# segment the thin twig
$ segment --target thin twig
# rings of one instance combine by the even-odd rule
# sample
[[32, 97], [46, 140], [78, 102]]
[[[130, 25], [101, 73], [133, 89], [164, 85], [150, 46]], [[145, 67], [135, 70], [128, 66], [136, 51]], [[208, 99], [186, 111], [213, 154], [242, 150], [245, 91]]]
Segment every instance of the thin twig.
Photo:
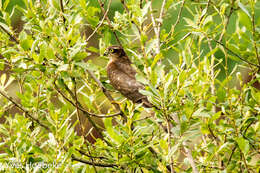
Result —
[[157, 28], [158, 26], [157, 31], [157, 54], [161, 53], [160, 52], [160, 42], [161, 44], [160, 36], [161, 26], [163, 22], [163, 18], [162, 20], [163, 16], [166, 2], [166, 0], [163, 0], [160, 13], [158, 20], [158, 24]]
[[75, 79], [76, 78], [72, 78], [72, 80], [74, 83], [74, 88], [75, 102], [76, 102], [75, 105], [77, 113], [77, 116], [79, 123], [81, 131], [81, 135], [84, 135], [85, 129], [84, 124], [83, 126], [83, 121], [80, 116], [79, 108], [78, 103], [77, 88], [77, 83]]
[[218, 143], [220, 141], [218, 137], [216, 136], [215, 135], [213, 131], [212, 130], [208, 124], [208, 128], [210, 132], [210, 133], [213, 137], [216, 142]]
[[119, 104], [115, 102], [115, 101], [109, 92], [103, 85], [100, 81], [91, 70], [87, 69], [86, 70], [87, 72], [91, 77], [98, 85], [104, 94], [115, 108], [120, 112], [120, 114], [126, 123], [127, 119], [126, 115], [122, 114], [124, 113], [122, 112]]
[[106, 159], [109, 160], [105, 157], [99, 156], [93, 156], [86, 153], [86, 152], [79, 149], [74, 149], [76, 150], [81, 154], [86, 156], [89, 157], [90, 157], [98, 159]]
[[196, 166], [195, 162], [192, 155], [191, 151], [187, 146], [186, 142], [183, 142], [185, 153], [186, 151], [187, 156], [192, 168], [193, 172], [194, 173], [199, 173]]
[[[110, 20], [107, 15], [104, 15], [108, 23], [108, 24], [112, 31], [115, 36], [116, 39], [120, 46], [123, 47], [115, 31], [114, 30]], [[103, 14], [107, 13], [106, 12], [104, 8], [104, 2], [103, 4], [101, 0], [98, 0], [98, 2], [101, 8]], [[109, 0], [111, 1], [113, 0]]]
[[[184, 141], [183, 143], [184, 149], [187, 155], [187, 157], [192, 168], [193, 172], [194, 173], [199, 173], [197, 169], [197, 166], [196, 165], [190, 149], [188, 148], [186, 142]], [[172, 114], [171, 116], [176, 123], [176, 124], [180, 125], [180, 121], [178, 116], [175, 112], [175, 114]]]
[[237, 147], [237, 145], [235, 145], [232, 150], [231, 153], [231, 154], [228, 160], [227, 165], [228, 166], [230, 162], [235, 151]]
[[[82, 111], [86, 116], [88, 120], [95, 129], [96, 129], [100, 136], [103, 136], [100, 130], [95, 123], [91, 118], [89, 114], [87, 113], [89, 112], [84, 112]], [[65, 96], [64, 93], [61, 92], [59, 88], [58, 88], [56, 84], [56, 80], [53, 81], [55, 82], [53, 82], [55, 90], [64, 98], [72, 104], [74, 105], [72, 106], [77, 106]], [[82, 107], [80, 103], [78, 102], [79, 109]]]
[[213, 41], [219, 44], [225, 49], [238, 58], [243, 61], [253, 66], [260, 68], [260, 65], [255, 64], [250, 62], [247, 60], [243, 58], [239, 55], [228, 48], [221, 42], [218, 41], [214, 39], [212, 39]]
[[60, 0], [60, 6], [62, 13], [63, 23], [65, 27], [66, 32], [67, 30], [66, 24], [65, 26], [66, 20], [64, 15], [64, 11], [63, 0]]
[[46, 125], [45, 125], [36, 118], [31, 115], [27, 110], [13, 100], [13, 98], [5, 94], [4, 92], [0, 91], [0, 94], [4, 97], [11, 102], [18, 108], [23, 112], [25, 113], [25, 115], [29, 117], [38, 124], [47, 130], [50, 131], [50, 128]]
[[75, 103], [66, 96], [65, 95], [65, 94], [61, 92], [57, 87], [57, 89], [55, 88], [56, 90], [61, 96], [75, 107], [79, 109], [81, 111], [86, 114], [88, 114], [95, 117], [100, 118], [106, 118], [118, 116], [122, 113], [121, 112], [113, 113], [115, 114], [105, 115], [99, 115], [89, 112]]
[[[151, 21], [152, 21], [154, 31], [155, 35], [158, 35], [158, 31], [156, 26], [155, 19], [153, 15], [152, 3], [151, 3], [149, 8], [150, 10]], [[147, 3], [150, 1], [146, 0], [146, 4]], [[156, 51], [156, 53], [157, 53], [157, 52]], [[159, 53], [159, 52], [158, 51], [158, 53]]]
[[[170, 121], [167, 117], [167, 126], [168, 140], [168, 150], [170, 153], [171, 149], [171, 135], [172, 137], [171, 132]], [[170, 156], [170, 165], [171, 173], [174, 173], [174, 168], [172, 156]]]
[[[142, 37], [143, 26], [142, 28], [143, 24], [142, 22], [141, 24], [141, 28], [139, 28], [138, 24], [133, 20], [130, 22], [135, 25], [138, 31], [139, 35], [139, 39], [142, 52], [145, 62], [147, 62], [146, 59], [145, 44], [146, 43], [142, 42], [141, 35]], [[130, 18], [130, 11], [126, 5], [124, 0], [121, 0], [121, 4], [122, 3], [124, 8], [127, 12]], [[144, 34], [146, 34], [145, 32]]]
[[181, 5], [180, 8], [179, 12], [177, 16], [176, 22], [175, 23], [172, 27], [170, 32], [172, 37], [173, 34], [175, 29], [175, 28], [180, 21], [181, 14], [182, 14], [185, 2], [185, 0], [183, 0]]
[[198, 26], [201, 24], [202, 20], [206, 14], [207, 14], [210, 2], [210, 0], [208, 0], [207, 4], [205, 10], [206, 8], [206, 12], [202, 15], [200, 17], [198, 24]]
[[230, 18], [234, 10], [234, 0], [232, 0], [231, 7], [231, 8], [228, 15], [226, 19], [226, 22], [224, 24], [224, 28], [222, 32], [218, 41], [221, 42], [225, 33], [226, 33], [226, 30], [230, 20]]
[[8, 33], [9, 38], [10, 36], [11, 41], [13, 41], [17, 44], [19, 44], [19, 42], [17, 38], [7, 31], [4, 27], [0, 25], [0, 27], [7, 35]]
[[108, 6], [106, 12], [105, 12], [103, 17], [99, 24], [95, 27], [95, 29], [89, 36], [86, 40], [86, 42], [88, 42], [90, 38], [94, 35], [101, 26], [103, 23], [105, 18], [106, 18], [109, 11], [112, 0], [110, 0], [108, 4]]
[[100, 167], [112, 167], [110, 168], [116, 167], [120, 167], [118, 165], [114, 164], [101, 163], [93, 162], [83, 159], [78, 158], [73, 155], [72, 156], [72, 160], [76, 161], [90, 165], [94, 164], [95, 166]]
[[[94, 169], [95, 173], [97, 173], [96, 164], [95, 166], [94, 158], [92, 157], [90, 157], [92, 165]], [[87, 144], [87, 149], [90, 156], [91, 154], [91, 153], [89, 149], [89, 146]]]
[[255, 29], [256, 25], [255, 27], [255, 10], [253, 6], [252, 9], [252, 20], [251, 18], [252, 22], [252, 30], [253, 34], [252, 32], [253, 36], [253, 40], [252, 38], [254, 46], [256, 55], [258, 62], [259, 66], [260, 64], [260, 57], [258, 53], [258, 49], [257, 44], [255, 38], [256, 34]]

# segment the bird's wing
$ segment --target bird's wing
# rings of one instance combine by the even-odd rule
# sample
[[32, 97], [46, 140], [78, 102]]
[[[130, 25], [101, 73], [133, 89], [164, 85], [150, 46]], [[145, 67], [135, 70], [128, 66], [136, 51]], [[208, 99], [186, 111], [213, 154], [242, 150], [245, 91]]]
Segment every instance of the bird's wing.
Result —
[[[145, 96], [138, 92], [139, 89], [143, 89], [144, 87], [145, 86], [137, 81], [136, 82], [135, 76], [130, 72], [133, 72], [134, 69], [130, 66], [130, 64], [124, 66], [123, 63], [121, 67], [121, 68], [115, 63], [109, 63], [107, 67], [107, 69], [108, 77], [112, 86], [126, 97], [133, 101], [133, 102], [137, 102], [139, 100], [143, 98], [145, 98]], [[127, 69], [133, 69], [128, 71], [127, 70]], [[123, 71], [122, 68], [124, 67], [125, 67]]]
[[135, 79], [135, 76], [137, 72], [136, 71], [131, 65], [131, 63], [121, 62], [116, 62], [116, 65], [118, 69], [119, 69], [130, 77]]
[[123, 91], [123, 95], [125, 93], [129, 93], [136, 92], [140, 89], [145, 87], [140, 83], [136, 81], [136, 79], [121, 71], [122, 70], [114, 69], [112, 73], [110, 74], [109, 75], [110, 81], [113, 86], [118, 90], [121, 92]]

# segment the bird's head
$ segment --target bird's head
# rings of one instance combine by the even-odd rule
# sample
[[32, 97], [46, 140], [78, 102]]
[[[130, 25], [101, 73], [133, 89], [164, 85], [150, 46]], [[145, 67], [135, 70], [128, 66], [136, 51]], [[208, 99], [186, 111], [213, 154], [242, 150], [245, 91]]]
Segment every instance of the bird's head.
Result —
[[106, 56], [108, 56], [112, 58], [127, 58], [123, 48], [120, 46], [111, 46], [107, 48], [104, 54]]

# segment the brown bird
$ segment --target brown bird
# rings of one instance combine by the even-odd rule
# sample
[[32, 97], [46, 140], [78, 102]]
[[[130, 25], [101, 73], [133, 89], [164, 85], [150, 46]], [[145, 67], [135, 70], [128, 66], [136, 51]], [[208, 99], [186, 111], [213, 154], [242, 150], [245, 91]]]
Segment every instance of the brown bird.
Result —
[[154, 106], [148, 101], [148, 100], [146, 96], [142, 95], [139, 91], [140, 89], [144, 89], [144, 85], [137, 81], [135, 77], [136, 73], [135, 69], [130, 65], [132, 64], [130, 60], [131, 59], [129, 59], [121, 46], [111, 46], [107, 48], [105, 55], [109, 56], [110, 60], [107, 66], [107, 74], [110, 81], [111, 85], [123, 95], [127, 98], [131, 100], [135, 103], [142, 103], [144, 107], [150, 108]]

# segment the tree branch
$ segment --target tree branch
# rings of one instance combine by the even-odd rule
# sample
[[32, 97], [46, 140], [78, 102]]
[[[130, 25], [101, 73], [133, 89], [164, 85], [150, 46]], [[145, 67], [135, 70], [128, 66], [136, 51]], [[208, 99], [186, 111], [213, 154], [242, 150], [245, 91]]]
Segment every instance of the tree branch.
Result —
[[[100, 136], [103, 136], [100, 130], [92, 119], [91, 120], [90, 114], [87, 113], [89, 112], [83, 111], [81, 110], [86, 116], [88, 120], [95, 129], [96, 129]], [[54, 87], [57, 92], [62, 95], [63, 99], [64, 98], [76, 107], [76, 105], [65, 96], [59, 89], [56, 84], [56, 80], [54, 80], [53, 85], [54, 83]], [[80, 109], [82, 107], [80, 103], [78, 103], [79, 107], [78, 108]]]
[[[109, 26], [111, 29], [113, 33], [114, 34], [117, 41], [121, 47], [123, 47], [116, 33], [113, 29], [113, 27], [110, 20], [107, 15], [104, 15], [107, 21]], [[98, 2], [100, 6], [103, 13], [103, 14], [107, 13], [106, 12], [104, 8], [104, 3], [101, 2], [101, 0], [98, 0]], [[109, 3], [111, 3], [110, 1]]]
[[230, 18], [234, 10], [234, 0], [232, 0], [231, 8], [228, 15], [225, 23], [224, 24], [224, 28], [222, 32], [218, 41], [221, 42], [225, 33], [230, 20]]
[[99, 24], [95, 27], [95, 29], [89, 36], [86, 40], [86, 42], [88, 42], [90, 38], [94, 35], [101, 26], [103, 23], [105, 18], [107, 18], [107, 15], [109, 11], [112, 0], [109, 0], [108, 6], [106, 11], [105, 12], [103, 17]]
[[180, 21], [180, 18], [184, 7], [185, 1], [186, 0], [183, 0], [178, 14], [175, 24], [173, 25], [170, 32], [172, 37], [173, 34], [175, 29], [175, 28]]
[[252, 8], [252, 20], [251, 18], [252, 22], [251, 20], [252, 24], [252, 30], [253, 34], [252, 32], [253, 36], [253, 43], [255, 50], [256, 56], [258, 61], [259, 67], [260, 65], [260, 57], [258, 53], [258, 49], [257, 44], [256, 42], [260, 40], [255, 40], [256, 33], [255, 30], [255, 26], [256, 28], [255, 23], [255, 10], [253, 6]]
[[239, 55], [228, 48], [221, 42], [218, 41], [212, 38], [213, 41], [219, 44], [225, 49], [238, 58], [243, 61], [251, 65], [259, 68], [260, 70], [260, 65], [255, 64], [250, 62], [247, 60], [243, 58]]
[[[187, 155], [187, 157], [192, 168], [193, 172], [194, 173], [199, 173], [197, 169], [196, 165], [191, 152], [189, 148], [188, 149], [187, 145], [185, 141], [183, 143], [184, 149]], [[176, 124], [180, 125], [180, 121], [179, 118], [177, 114], [173, 114], [171, 115], [173, 119], [176, 123]]]
[[91, 77], [98, 85], [104, 94], [111, 103], [120, 113], [120, 114], [125, 122], [127, 121], [127, 119], [126, 115], [122, 114], [124, 113], [122, 112], [119, 104], [115, 102], [115, 101], [109, 92], [103, 85], [100, 81], [101, 80], [97, 79], [95, 75], [91, 70], [87, 69], [86, 70], [87, 72]]
[[47, 130], [50, 131], [50, 128], [46, 125], [45, 125], [36, 118], [31, 115], [28, 111], [13, 100], [13, 98], [5, 94], [4, 92], [0, 91], [0, 94], [15, 105], [15, 107], [19, 108], [21, 111], [25, 113], [25, 115], [32, 119], [34, 121], [41, 126]]
[[88, 160], [78, 158], [73, 155], [72, 156], [72, 160], [75, 161], [76, 161], [90, 165], [94, 165], [93, 164], [98, 167], [111, 167], [109, 168], [120, 167], [118, 165], [114, 164], [101, 163], [88, 161]]
[[63, 23], [65, 27], [66, 32], [67, 30], [67, 28], [65, 24], [66, 20], [64, 15], [64, 11], [63, 0], [60, 0], [60, 6], [62, 13]]
[[13, 41], [17, 44], [19, 44], [19, 42], [17, 38], [7, 31], [4, 27], [0, 25], [0, 27], [7, 35], [8, 33], [9, 38], [10, 36], [11, 41]]
[[157, 31], [157, 54], [161, 53], [160, 52], [160, 42], [161, 44], [160, 36], [161, 26], [163, 22], [163, 18], [162, 20], [163, 17], [164, 9], [166, 2], [166, 0], [163, 0], [160, 13], [158, 20], [158, 24], [157, 28], [158, 26]]

